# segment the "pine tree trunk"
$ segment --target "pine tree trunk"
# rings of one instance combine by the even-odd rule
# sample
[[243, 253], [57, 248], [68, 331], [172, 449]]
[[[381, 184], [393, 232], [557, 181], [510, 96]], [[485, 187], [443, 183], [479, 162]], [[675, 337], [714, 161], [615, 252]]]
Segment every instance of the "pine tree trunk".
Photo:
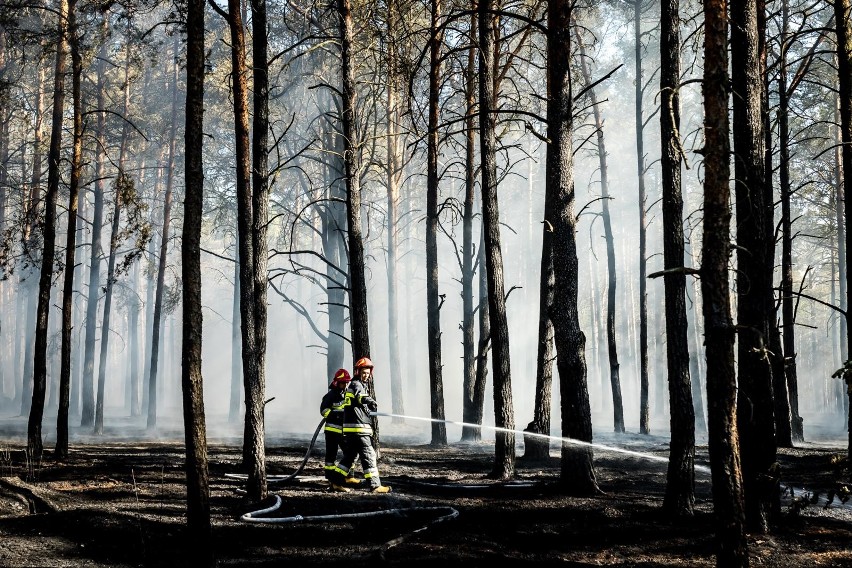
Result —
[[480, 139], [483, 218], [491, 334], [495, 426], [503, 430], [496, 431], [494, 467], [489, 476], [498, 479], [511, 479], [515, 472], [515, 454], [514, 413], [512, 400], [508, 325], [506, 312], [500, 230], [500, 219], [498, 206], [495, 125], [495, 65], [494, 54], [495, 40], [494, 5], [493, 0], [482, 0], [479, 5], [479, 57]]
[[672, 517], [692, 516], [695, 503], [695, 416], [689, 365], [690, 359], [686, 310], [686, 278], [684, 268], [685, 251], [683, 225], [683, 199], [681, 185], [680, 100], [679, 95], [680, 71], [680, 0], [665, 0], [661, 6], [661, 64], [660, 77], [661, 105], [660, 112], [664, 266], [666, 354], [670, 412], [670, 453], [663, 509]]
[[202, 318], [200, 250], [204, 174], [202, 161], [204, 69], [205, 56], [204, 41], [204, 0], [189, 0], [187, 18], [187, 61], [185, 126], [185, 191], [182, 242], [183, 307], [182, 376], [183, 409], [186, 453], [187, 491], [187, 527], [193, 555], [199, 566], [216, 566], [210, 511], [210, 497], [202, 370]]
[[716, 518], [717, 566], [731, 568], [748, 566], [749, 561], [746, 534], [736, 410], [736, 375], [734, 361], [734, 347], [735, 337], [730, 304], [728, 266], [731, 249], [729, 233], [731, 215], [729, 182], [730, 178], [729, 148], [728, 98], [727, 8], [725, 0], [706, 0], [704, 5], [705, 33], [703, 90], [704, 94], [705, 127], [704, 166], [705, 172], [701, 278], [707, 366], [707, 392], [709, 424], [708, 448], [710, 457], [714, 510]]
[[[463, 310], [462, 319], [463, 365], [463, 421], [466, 425], [462, 429], [461, 440], [472, 442], [481, 440], [481, 428], [469, 424], [481, 425], [483, 410], [477, 407], [477, 373], [479, 357], [475, 336], [476, 315], [474, 308], [474, 285], [476, 274], [474, 267], [473, 219], [474, 211], [476, 170], [475, 165], [475, 124], [477, 49], [472, 43], [468, 49], [467, 66], [465, 72], [465, 102], [466, 114], [464, 123], [465, 135], [465, 196], [462, 217], [462, 258], [461, 277]], [[472, 14], [470, 18], [470, 29], [471, 37], [477, 37], [477, 14]], [[479, 264], [480, 274], [484, 273], [484, 264]]]
[[572, 52], [571, 29], [573, 7], [571, 0], [552, 0], [548, 5], [547, 17], [548, 29], [547, 43], [548, 79], [546, 180], [546, 200], [552, 203], [552, 217], [548, 219], [553, 231], [554, 299], [550, 314], [553, 323], [558, 372], [560, 379], [562, 436], [560, 483], [564, 491], [580, 495], [591, 495], [599, 493], [593, 461], [591, 412], [588, 392], [585, 356], [585, 336], [580, 328], [578, 309], [578, 272], [572, 131], [573, 127], [573, 101], [570, 59], [564, 55]]
[[644, 88], [642, 73], [641, 13], [644, 5], [642, 0], [634, 0], [634, 42], [635, 64], [635, 117], [639, 214], [639, 273], [638, 277], [639, 289], [639, 363], [640, 386], [639, 431], [642, 434], [650, 434], [649, 411], [648, 341], [647, 304], [647, 229], [646, 210], [647, 212], [645, 181], [644, 122], [642, 109]]
[[56, 428], [55, 459], [65, 459], [68, 454], [68, 411], [70, 399], [73, 298], [74, 276], [77, 228], [78, 203], [82, 163], [82, 146], [83, 128], [81, 90], [82, 60], [79, 47], [79, 38], [76, 28], [76, 15], [73, 11], [69, 13], [69, 41], [72, 63], [72, 83], [73, 131], [71, 169], [69, 182], [68, 215], [62, 300], [62, 309], [60, 371], [59, 386], [60, 392]]
[[440, 63], [443, 34], [439, 30], [441, 15], [441, 0], [431, 0], [431, 21], [427, 153], [426, 249], [427, 297], [427, 326], [428, 362], [430, 387], [431, 445], [436, 446], [443, 446], [447, 445], [443, 389], [441, 343], [440, 311], [442, 302], [439, 296], [439, 282], [437, 240], [439, 211], [438, 207], [439, 177], [438, 167], [439, 139], [438, 124], [440, 119], [439, 112], [439, 94], [441, 78], [441, 68]]
[[[843, 170], [843, 194], [847, 196], [852, 195], [852, 2], [848, 0], [834, 0], [838, 52], [839, 90], [841, 123], [841, 138], [843, 142], [842, 158]], [[852, 396], [852, 377], [846, 375], [847, 394], [846, 403], [848, 439], [848, 456], [852, 456], [852, 414], [850, 400]], [[845, 214], [847, 221], [852, 215], [852, 204], [850, 199], [845, 199]], [[846, 230], [846, 252], [852, 250], [852, 231]], [[847, 343], [847, 353], [852, 353], [852, 335], [848, 335], [846, 339]], [[852, 304], [847, 297], [846, 306]], [[845, 261], [848, 268], [849, 259]], [[847, 294], [849, 289], [847, 282]], [[842, 274], [841, 279], [846, 275]]]
[[56, 207], [59, 190], [62, 128], [65, 95], [64, 88], [64, 81], [66, 61], [67, 35], [69, 26], [68, 15], [74, 12], [75, 0], [70, 4], [65, 0], [60, 0], [57, 36], [57, 47], [54, 80], [52, 121], [50, 147], [48, 158], [48, 182], [45, 200], [42, 259], [38, 289], [38, 298], [33, 359], [33, 371], [32, 396], [29, 411], [27, 437], [27, 453], [30, 463], [36, 464], [40, 461], [43, 449], [42, 428], [47, 378], [47, 351], [48, 329], [56, 234]]

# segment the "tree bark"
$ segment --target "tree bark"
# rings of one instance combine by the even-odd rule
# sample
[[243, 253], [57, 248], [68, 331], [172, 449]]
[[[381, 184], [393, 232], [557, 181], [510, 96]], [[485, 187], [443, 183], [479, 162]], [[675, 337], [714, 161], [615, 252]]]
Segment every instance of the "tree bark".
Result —
[[705, 29], [703, 91], [704, 95], [705, 127], [704, 165], [705, 175], [701, 279], [705, 328], [705, 346], [707, 363], [708, 447], [710, 457], [714, 510], [717, 520], [717, 566], [746, 567], [749, 561], [745, 527], [738, 433], [736, 418], [736, 375], [734, 363], [734, 328], [731, 318], [728, 269], [731, 246], [728, 235], [730, 226], [730, 189], [728, 99], [727, 0], [706, 0], [704, 4]]
[[178, 64], [177, 59], [178, 45], [178, 39], [176, 36], [173, 45], [174, 55], [171, 124], [168, 151], [168, 161], [166, 167], [166, 184], [164, 197], [163, 214], [156, 285], [154, 296], [154, 304], [151, 347], [151, 354], [148, 383], [147, 430], [152, 431], [156, 428], [158, 400], [157, 396], [159, 356], [164, 292], [173, 190], [173, 178], [176, 135], [177, 107], [177, 90]]
[[511, 384], [509, 339], [505, 300], [497, 189], [495, 122], [495, 43], [494, 0], [481, 0], [478, 6], [479, 46], [480, 149], [481, 155], [483, 222], [485, 234], [484, 242], [488, 282], [489, 313], [491, 332], [494, 407], [496, 431], [494, 467], [489, 476], [497, 479], [511, 479], [515, 472], [515, 448], [514, 421]]
[[439, 180], [438, 164], [439, 142], [439, 94], [441, 78], [441, 45], [443, 41], [443, 33], [439, 30], [442, 9], [440, 0], [431, 0], [430, 51], [427, 154], [426, 252], [427, 294], [427, 338], [430, 387], [431, 445], [436, 446], [443, 446], [447, 444], [444, 403], [442, 369], [440, 311], [442, 302], [439, 296], [439, 281], [437, 239], [439, 216], [438, 202]]
[[401, 146], [399, 89], [400, 73], [395, 35], [398, 31], [399, 20], [398, 9], [395, 0], [389, 0], [387, 4], [387, 35], [388, 39], [387, 54], [388, 81], [387, 90], [387, 217], [387, 239], [388, 331], [389, 365], [391, 388], [393, 423], [402, 423], [400, 416], [404, 414], [404, 398], [398, 324], [399, 317], [398, 286], [398, 270], [399, 246], [398, 242], [399, 220], [399, 191], [403, 171]]
[[64, 88], [68, 26], [68, 15], [74, 8], [75, 0], [70, 3], [65, 0], [60, 0], [59, 5], [51, 135], [48, 159], [48, 182], [45, 198], [42, 259], [39, 282], [33, 361], [33, 387], [28, 419], [27, 442], [28, 459], [34, 464], [40, 463], [43, 448], [42, 429], [47, 377], [47, 348], [49, 313], [56, 240], [56, 209], [59, 187], [62, 128], [65, 95]]
[[553, 231], [554, 301], [549, 315], [553, 325], [561, 394], [562, 448], [560, 482], [566, 492], [581, 495], [591, 495], [599, 493], [593, 461], [591, 412], [588, 392], [585, 356], [585, 336], [579, 325], [578, 302], [578, 271], [573, 153], [573, 100], [570, 64], [571, 42], [571, 27], [573, 7], [571, 0], [552, 0], [548, 5], [547, 66], [548, 76], [546, 183], [546, 200], [551, 202], [552, 218], [548, 219]]
[[[852, 2], [848, 0], [834, 0], [837, 43], [837, 51], [839, 78], [839, 87], [841, 126], [843, 176], [843, 189], [845, 197], [852, 195]], [[847, 407], [848, 456], [852, 456], [852, 405], [852, 376], [844, 376], [847, 387]], [[852, 204], [850, 199], [845, 199], [844, 204], [846, 220], [852, 219]], [[852, 231], [846, 230], [846, 252], [852, 250]], [[847, 338], [847, 353], [852, 353], [852, 333]], [[847, 297], [846, 306], [852, 305]], [[850, 260], [846, 258], [847, 268]], [[842, 273], [841, 278], [847, 277]]]
[[347, 221], [350, 269], [350, 318], [352, 334], [352, 349], [353, 361], [370, 355], [369, 327], [363, 239], [361, 225], [360, 141], [357, 131], [356, 108], [356, 86], [352, 59], [353, 41], [353, 28], [351, 0], [338, 0], [338, 6], [341, 43], [342, 121], [344, 148], [344, 174], [347, 190]]
[[644, 134], [643, 103], [644, 85], [642, 75], [641, 15], [643, 4], [643, 0], [634, 0], [635, 104], [635, 120], [637, 159], [638, 196], [639, 210], [639, 273], [638, 277], [639, 289], [639, 357], [640, 387], [639, 430], [641, 434], [650, 434], [649, 403], [648, 351], [647, 296], [647, 228], [645, 176]]
[[182, 377], [183, 407], [186, 453], [187, 503], [187, 526], [194, 555], [200, 566], [215, 566], [210, 507], [209, 481], [202, 370], [202, 319], [200, 249], [201, 224], [203, 209], [203, 184], [204, 176], [202, 158], [203, 134], [203, 105], [205, 53], [204, 46], [204, 0], [189, 0], [187, 6], [187, 77], [185, 123], [185, 190], [182, 247], [183, 306]]
[[695, 501], [695, 477], [694, 470], [695, 448], [695, 415], [689, 365], [690, 359], [686, 310], [686, 277], [683, 271], [685, 251], [683, 225], [683, 198], [681, 186], [680, 100], [679, 96], [680, 74], [680, 0], [664, 0], [661, 5], [661, 62], [660, 79], [661, 103], [660, 114], [664, 268], [666, 355], [670, 410], [670, 453], [663, 509], [672, 517], [693, 516]]
[[[472, 41], [468, 53], [465, 75], [465, 102], [466, 114], [464, 123], [465, 135], [465, 196], [462, 217], [462, 258], [461, 275], [463, 311], [462, 319], [463, 367], [463, 420], [466, 425], [462, 428], [461, 440], [472, 442], [481, 440], [481, 428], [469, 424], [481, 425], [483, 409], [477, 406], [477, 400], [484, 400], [482, 395], [477, 398], [477, 385], [481, 383], [484, 391], [484, 375], [481, 382], [477, 381], [480, 356], [475, 338], [476, 315], [474, 308], [474, 285], [476, 274], [474, 259], [473, 226], [476, 169], [475, 164], [475, 149], [476, 126], [475, 122], [477, 50]], [[470, 30], [471, 38], [477, 37], [477, 14], [472, 14], [470, 18]], [[484, 274], [484, 263], [479, 263], [480, 274]]]
[[62, 301], [62, 309], [59, 402], [56, 427], [56, 440], [54, 458], [58, 460], [65, 459], [68, 454], [68, 412], [70, 396], [72, 335], [73, 295], [79, 189], [82, 166], [82, 146], [83, 128], [81, 90], [82, 60], [79, 48], [79, 38], [76, 27], [75, 1], [69, 6], [68, 23], [70, 32], [69, 43], [72, 61], [72, 83], [73, 131], [71, 171], [69, 183], [68, 216]]
[[[267, 238], [269, 200], [268, 143], [269, 125], [268, 44], [267, 15], [266, 0], [251, 0], [252, 20], [252, 54], [253, 100], [251, 192], [252, 196], [252, 237], [254, 302], [253, 307], [255, 342], [254, 377], [252, 381], [251, 410], [252, 444], [252, 472], [249, 477], [250, 495], [258, 499], [265, 498], [267, 494], [265, 444], [265, 402], [267, 331], [268, 249]], [[241, 73], [247, 73], [249, 68], [243, 68]]]
[[731, 4], [731, 39], [735, 168], [737, 259], [737, 328], [738, 332], [737, 351], [738, 378], [737, 425], [739, 433], [747, 528], [754, 533], [769, 532], [772, 510], [779, 507], [778, 474], [773, 472], [776, 456], [774, 402], [771, 363], [768, 352], [769, 330], [774, 302], [771, 272], [767, 270], [774, 248], [765, 238], [765, 138], [762, 113], [763, 81], [760, 63], [756, 0], [737, 1]]

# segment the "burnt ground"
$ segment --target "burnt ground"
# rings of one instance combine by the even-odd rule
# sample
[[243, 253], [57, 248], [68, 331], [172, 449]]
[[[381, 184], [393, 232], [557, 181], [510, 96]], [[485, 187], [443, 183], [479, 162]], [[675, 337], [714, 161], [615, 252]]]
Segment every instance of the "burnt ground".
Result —
[[[300, 473], [292, 478], [307, 454], [311, 435], [267, 439], [267, 470], [272, 480], [269, 500], [251, 505], [240, 492], [240, 449], [235, 440], [209, 445], [211, 498], [216, 556], [220, 566], [300, 566], [340, 564], [347, 566], [488, 566], [494, 564], [584, 566], [715, 566], [710, 476], [700, 468], [696, 475], [696, 512], [693, 518], [672, 520], [661, 515], [668, 447], [666, 437], [610, 434], [595, 442], [648, 454], [644, 457], [603, 448], [595, 448], [596, 475], [604, 494], [591, 498], [569, 497], [553, 489], [559, 476], [558, 448], [553, 446], [550, 459], [532, 464], [518, 458], [516, 480], [502, 484], [486, 479], [493, 461], [493, 442], [432, 447], [419, 438], [383, 436], [380, 467], [384, 483], [394, 487], [391, 494], [374, 495], [361, 488], [345, 494], [330, 492], [322, 478], [322, 440], [321, 436]], [[134, 441], [117, 437], [73, 442], [70, 458], [57, 464], [48, 453], [40, 464], [27, 464], [18, 433], [0, 433], [0, 567], [46, 566], [139, 567], [185, 566], [192, 560], [192, 546], [185, 535], [185, 501], [184, 454], [181, 442]], [[795, 488], [794, 499], [786, 498], [772, 534], [748, 537], [752, 566], [789, 567], [816, 566], [852, 566], [852, 500], [844, 504], [838, 496], [849, 476], [843, 447], [805, 442], [800, 448], [778, 451], [784, 485]], [[697, 447], [697, 466], [707, 466], [707, 445]]]

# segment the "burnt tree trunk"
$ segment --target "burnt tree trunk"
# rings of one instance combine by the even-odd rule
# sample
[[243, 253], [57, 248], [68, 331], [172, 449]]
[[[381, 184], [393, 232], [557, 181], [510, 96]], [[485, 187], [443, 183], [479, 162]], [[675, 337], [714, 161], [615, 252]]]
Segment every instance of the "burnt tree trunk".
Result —
[[681, 68], [680, 63], [680, 0], [665, 0], [661, 5], [661, 62], [660, 79], [661, 103], [660, 114], [664, 267], [666, 355], [670, 412], [670, 454], [663, 508], [671, 517], [692, 516], [695, 503], [695, 415], [689, 366], [690, 362], [686, 308], [686, 275], [683, 269], [685, 252], [683, 224], [683, 203], [681, 170], [682, 154], [680, 139], [680, 108], [679, 89]]
[[768, 354], [769, 332], [773, 303], [772, 273], [767, 269], [774, 250], [773, 243], [767, 242], [765, 230], [765, 138], [762, 113], [763, 83], [760, 63], [756, 0], [731, 3], [731, 38], [736, 208], [737, 269], [737, 372], [738, 380], [737, 403], [737, 425], [739, 433], [746, 520], [750, 533], [765, 533], [769, 531], [772, 510], [777, 507], [778, 493], [777, 476], [772, 470], [776, 455], [774, 403], [771, 362]]
[[187, 527], [194, 556], [199, 566], [215, 566], [214, 548], [210, 510], [210, 496], [202, 370], [202, 319], [200, 249], [201, 224], [203, 211], [203, 184], [204, 176], [202, 158], [203, 136], [204, 51], [204, 0], [189, 0], [187, 6], [187, 59], [185, 123], [185, 189], [182, 242], [183, 315], [182, 322], [182, 380], [183, 408], [186, 454], [187, 502]]
[[552, 218], [547, 220], [553, 227], [554, 301], [549, 315], [553, 325], [561, 394], [561, 414], [563, 441], [561, 447], [561, 485], [565, 491], [573, 494], [588, 495], [599, 493], [593, 461], [591, 412], [588, 391], [585, 355], [585, 336], [580, 328], [578, 309], [578, 271], [572, 131], [573, 127], [573, 97], [570, 65], [572, 6], [572, 0], [552, 0], [547, 7], [548, 34], [547, 39], [548, 82], [547, 117], [546, 195], [552, 202]]
[[[841, 126], [843, 176], [843, 189], [845, 197], [852, 195], [852, 2], [848, 0], [835, 0], [835, 20], [837, 28], [837, 51], [839, 78], [839, 87]], [[847, 386], [847, 417], [848, 445], [847, 452], [848, 456], [852, 456], [852, 409], [852, 404], [848, 404], [852, 396], [852, 376], [844, 376]], [[847, 198], [844, 203], [845, 214], [847, 221], [852, 215], [852, 200]], [[846, 231], [846, 252], [852, 250], [852, 231]], [[847, 353], [852, 353], [852, 334], [846, 338], [847, 344]], [[852, 305], [847, 297], [846, 306]], [[850, 260], [846, 258], [847, 268]], [[847, 276], [842, 274], [841, 279]]]
[[708, 439], [716, 529], [717, 565], [728, 567], [747, 567], [749, 562], [745, 526], [738, 432], [736, 420], [736, 372], [734, 362], [735, 333], [731, 315], [728, 268], [731, 246], [729, 235], [731, 213], [729, 183], [730, 179], [728, 101], [727, 0], [706, 0], [704, 4], [705, 30], [703, 87], [705, 120], [704, 168], [705, 172], [701, 279], [705, 328], [705, 346], [707, 365]]
[[438, 198], [439, 184], [438, 160], [439, 146], [439, 94], [441, 78], [441, 45], [443, 41], [443, 34], [440, 30], [441, 6], [440, 0], [431, 0], [431, 24], [428, 113], [427, 165], [426, 248], [427, 325], [428, 362], [430, 385], [431, 444], [441, 446], [447, 445], [443, 389], [441, 345], [440, 311], [442, 302], [439, 293], [439, 279], [437, 241], [439, 218]]
[[47, 381], [47, 351], [48, 329], [56, 234], [56, 208], [59, 190], [62, 128], [65, 95], [64, 88], [65, 72], [69, 27], [68, 15], [75, 10], [76, 0], [70, 3], [65, 0], [60, 0], [59, 7], [51, 134], [48, 162], [48, 183], [46, 192], [43, 228], [43, 245], [38, 294], [33, 362], [33, 387], [28, 419], [27, 442], [28, 459], [35, 465], [40, 461], [43, 449], [42, 427]]

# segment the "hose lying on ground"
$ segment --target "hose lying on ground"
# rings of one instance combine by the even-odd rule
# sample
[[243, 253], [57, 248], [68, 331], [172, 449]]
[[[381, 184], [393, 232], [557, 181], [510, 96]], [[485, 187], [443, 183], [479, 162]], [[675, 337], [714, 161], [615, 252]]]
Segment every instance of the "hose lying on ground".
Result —
[[[326, 417], [323, 417], [316, 428], [306, 453], [301, 463], [294, 472], [286, 476], [267, 476], [267, 483], [272, 484], [283, 484], [295, 478], [304, 468], [310, 456], [316, 441], [316, 440], [326, 421]], [[245, 474], [226, 473], [225, 478], [245, 480], [248, 476]]]
[[438, 511], [446, 513], [431, 522], [433, 523], [457, 517], [459, 511], [447, 506], [384, 509], [376, 511], [306, 516], [298, 515], [287, 517], [265, 517], [259, 516], [277, 511], [283, 501], [278, 494], [274, 495], [275, 503], [269, 507], [262, 509], [245, 513], [241, 516], [241, 520], [256, 523], [284, 524], [289, 523], [340, 520], [387, 516], [406, 516], [410, 513], [417, 513], [425, 511]]

